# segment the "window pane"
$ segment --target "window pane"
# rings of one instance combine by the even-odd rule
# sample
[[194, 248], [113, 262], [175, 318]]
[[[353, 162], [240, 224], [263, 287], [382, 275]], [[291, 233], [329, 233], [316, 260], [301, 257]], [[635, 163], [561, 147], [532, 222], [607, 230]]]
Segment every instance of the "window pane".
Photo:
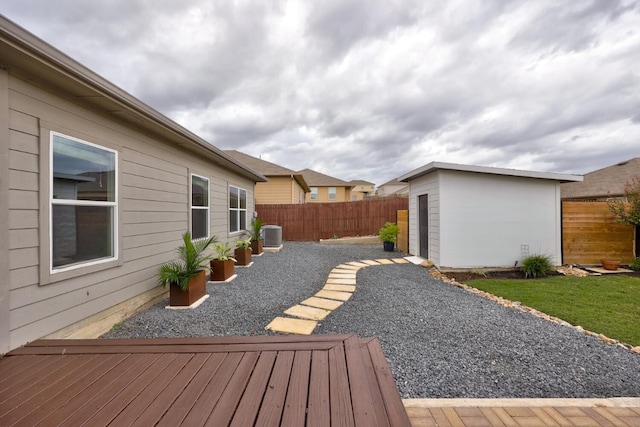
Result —
[[115, 202], [115, 171], [116, 157], [115, 153], [90, 145], [82, 143], [54, 134], [52, 140], [53, 164], [53, 199], [105, 201]]
[[239, 231], [238, 216], [238, 212], [235, 210], [230, 210], [229, 215], [229, 219], [230, 229], [229, 227], [230, 232], [234, 232]]
[[230, 208], [238, 208], [239, 203], [238, 198], [238, 190], [240, 190], [236, 187], [229, 187], [229, 198]]
[[310, 193], [311, 193], [310, 197], [313, 201], [314, 200], [318, 198], [318, 188], [316, 187], [310, 187]]
[[246, 190], [239, 190], [239, 207], [242, 209], [246, 209], [246, 200], [247, 196], [246, 194]]
[[208, 232], [207, 215], [208, 209], [192, 209], [192, 239], [204, 238], [208, 237]]
[[209, 206], [208, 197], [208, 180], [204, 178], [192, 175], [192, 206], [207, 207]]
[[245, 211], [241, 211], [239, 212], [240, 216], [240, 225], [239, 230], [247, 230], [247, 223], [246, 219], [247, 215], [246, 209]]
[[113, 232], [113, 207], [52, 205], [52, 235], [53, 239], [52, 266], [56, 268], [86, 261], [110, 257], [114, 257]]

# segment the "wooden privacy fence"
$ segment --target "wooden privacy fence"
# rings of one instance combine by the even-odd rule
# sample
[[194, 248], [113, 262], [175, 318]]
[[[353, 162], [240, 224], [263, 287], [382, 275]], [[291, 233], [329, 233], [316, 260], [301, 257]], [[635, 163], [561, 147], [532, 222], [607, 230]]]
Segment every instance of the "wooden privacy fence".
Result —
[[396, 245], [397, 249], [405, 253], [409, 253], [409, 229], [408, 214], [408, 210], [399, 210], [397, 213], [397, 223], [399, 227], [399, 231]]
[[617, 259], [627, 264], [634, 256], [634, 227], [616, 222], [616, 216], [608, 210], [608, 204], [604, 201], [562, 201], [562, 214], [563, 264], [600, 264], [602, 258]]
[[315, 241], [335, 237], [344, 237], [376, 235], [385, 222], [397, 222], [397, 210], [408, 210], [408, 199], [400, 197], [347, 202], [329, 203], [312, 203], [292, 205], [288, 204], [264, 205], [256, 205], [256, 210], [259, 218], [269, 225], [278, 225], [282, 227], [282, 239], [292, 241]]

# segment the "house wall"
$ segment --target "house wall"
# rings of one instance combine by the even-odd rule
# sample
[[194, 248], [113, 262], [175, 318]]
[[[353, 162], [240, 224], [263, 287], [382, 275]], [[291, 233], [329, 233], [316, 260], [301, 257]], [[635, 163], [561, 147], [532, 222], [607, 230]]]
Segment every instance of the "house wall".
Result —
[[[189, 177], [192, 172], [210, 179], [210, 232], [223, 241], [234, 242], [237, 236], [228, 234], [228, 184], [247, 189], [248, 219], [254, 209], [253, 182], [214, 165], [203, 158], [139, 132], [119, 121], [117, 117], [100, 115], [59, 96], [40, 89], [12, 76], [8, 76], [9, 109], [0, 111], [3, 116], [8, 111], [8, 127], [3, 122], [2, 131], [8, 130], [8, 163], [2, 162], [0, 177], [8, 175], [8, 192], [0, 195], [3, 214], [8, 211], [8, 271], [1, 286], [9, 286], [9, 321], [0, 323], [2, 351], [55, 332], [132, 298], [157, 289], [155, 271], [161, 263], [174, 259], [181, 234], [189, 229]], [[48, 192], [49, 156], [49, 135], [52, 130], [118, 151], [119, 159], [119, 259], [114, 263], [77, 269], [70, 272], [49, 274], [49, 196]], [[2, 78], [7, 74], [0, 70], [0, 107], [2, 103]], [[1, 138], [0, 157], [5, 139]], [[0, 262], [0, 273], [7, 269]]]
[[304, 202], [304, 191], [296, 181], [292, 177], [282, 176], [270, 176], [268, 182], [257, 183], [255, 190], [256, 204], [296, 204]]
[[445, 267], [513, 267], [516, 261], [520, 262], [527, 255], [542, 254], [550, 256], [554, 264], [561, 264], [560, 185], [557, 181], [443, 170], [437, 172], [440, 177], [440, 256], [438, 265]]
[[[328, 191], [330, 187], [317, 186], [318, 189], [318, 199], [314, 200], [311, 199], [311, 193], [306, 193], [306, 202], [319, 203], [336, 202], [340, 202], [351, 201], [351, 191], [350, 187], [344, 187], [336, 186], [336, 198], [329, 201]], [[317, 187], [310, 184], [309, 187]]]
[[[434, 264], [439, 265], [440, 259], [440, 194], [439, 175], [436, 173], [432, 173], [411, 181], [409, 189], [409, 252], [414, 255], [418, 255], [424, 258], [430, 259]], [[420, 254], [419, 245], [418, 197], [425, 194], [428, 194], [429, 208], [429, 254]]]

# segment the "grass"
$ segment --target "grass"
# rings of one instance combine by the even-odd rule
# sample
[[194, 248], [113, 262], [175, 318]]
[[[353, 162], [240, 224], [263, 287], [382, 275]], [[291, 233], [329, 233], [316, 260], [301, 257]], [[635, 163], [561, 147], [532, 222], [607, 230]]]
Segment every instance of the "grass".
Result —
[[468, 285], [510, 300], [516, 301], [545, 313], [564, 320], [574, 325], [579, 325], [588, 330], [603, 334], [609, 337], [634, 346], [640, 346], [640, 278], [619, 275], [613, 276], [603, 276], [573, 277], [557, 276], [534, 280], [502, 279], [480, 279], [467, 282]]

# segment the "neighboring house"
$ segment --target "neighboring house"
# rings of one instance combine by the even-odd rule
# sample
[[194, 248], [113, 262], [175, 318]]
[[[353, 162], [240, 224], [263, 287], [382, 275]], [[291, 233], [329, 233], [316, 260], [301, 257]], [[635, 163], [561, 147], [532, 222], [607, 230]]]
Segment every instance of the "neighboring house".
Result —
[[310, 189], [310, 193], [307, 194], [306, 202], [340, 202], [351, 201], [351, 197], [352, 185], [348, 182], [308, 169], [297, 171], [302, 174]]
[[397, 177], [379, 186], [377, 190], [377, 197], [384, 197], [399, 196], [408, 195], [409, 189], [409, 185], [405, 182], [399, 182]]
[[608, 199], [614, 197], [619, 197], [623, 195], [625, 183], [631, 182], [634, 177], [640, 177], [640, 157], [636, 157], [595, 171], [584, 174], [584, 180], [581, 182], [575, 182], [565, 183], [561, 185], [561, 199], [566, 200], [574, 199], [591, 200]]
[[432, 260], [437, 267], [469, 268], [474, 267], [512, 267], [528, 255], [541, 254], [550, 256], [553, 264], [561, 264], [560, 183], [583, 180], [581, 176], [433, 162], [399, 177], [399, 181], [409, 183], [409, 253]]
[[302, 174], [275, 164], [243, 153], [236, 150], [223, 150], [228, 154], [254, 170], [257, 171], [269, 179], [269, 182], [260, 182], [256, 184], [255, 191], [255, 204], [298, 204], [305, 203], [305, 195], [311, 191]]
[[168, 290], [156, 285], [156, 270], [161, 263], [174, 259], [183, 232], [190, 231], [194, 237], [218, 236], [221, 241], [233, 242], [247, 226], [249, 212], [253, 212], [254, 183], [266, 181], [265, 177], [247, 167], [0, 15], [0, 213], [0, 326], [0, 354], [41, 337], [80, 337], [97, 336], [142, 305], [161, 300]]
[[351, 196], [351, 201], [357, 201], [367, 199], [373, 196], [375, 191], [375, 184], [367, 181], [361, 180], [353, 180], [348, 183], [352, 185]]

